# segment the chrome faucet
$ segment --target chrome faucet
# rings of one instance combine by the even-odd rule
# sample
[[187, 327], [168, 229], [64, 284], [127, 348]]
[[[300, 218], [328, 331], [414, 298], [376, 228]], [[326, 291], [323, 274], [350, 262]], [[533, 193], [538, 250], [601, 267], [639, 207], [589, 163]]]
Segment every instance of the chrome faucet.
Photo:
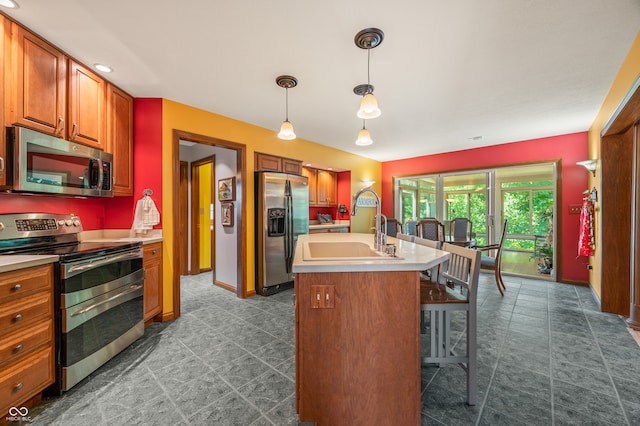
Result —
[[[374, 244], [374, 249], [378, 251], [384, 251], [386, 247], [386, 229], [387, 225], [386, 216], [381, 214], [381, 205], [380, 198], [376, 192], [369, 186], [359, 190], [354, 197], [351, 211], [351, 215], [355, 217], [357, 210], [357, 202], [362, 193], [369, 192], [375, 197], [376, 205], [375, 229]], [[381, 227], [381, 220], [384, 219], [384, 227]]]

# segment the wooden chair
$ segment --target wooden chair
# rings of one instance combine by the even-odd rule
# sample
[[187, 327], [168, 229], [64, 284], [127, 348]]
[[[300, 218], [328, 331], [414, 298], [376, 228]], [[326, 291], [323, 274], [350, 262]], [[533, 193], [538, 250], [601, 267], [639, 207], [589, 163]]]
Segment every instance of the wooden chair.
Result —
[[444, 242], [445, 238], [444, 225], [435, 218], [427, 218], [419, 221], [417, 225], [417, 235], [419, 237], [436, 241]]
[[468, 246], [466, 247], [472, 247], [475, 245], [475, 241], [473, 241], [473, 235], [472, 231], [473, 225], [472, 221], [467, 218], [455, 218], [450, 221], [449, 226], [449, 238], [450, 242], [462, 242]]
[[[420, 358], [423, 364], [435, 363], [441, 365], [451, 363], [459, 364], [466, 372], [467, 378], [467, 403], [472, 406], [477, 404], [477, 289], [480, 267], [480, 251], [445, 243], [442, 249], [450, 253], [450, 259], [439, 268], [438, 284], [421, 284], [420, 292], [421, 314], [428, 314], [430, 323], [428, 353]], [[451, 315], [457, 311], [466, 311], [466, 354], [460, 355], [454, 352], [451, 343]], [[448, 287], [447, 283], [452, 283], [458, 287], [454, 289]]]
[[496, 283], [501, 295], [504, 296], [504, 291], [506, 288], [501, 273], [501, 258], [505, 236], [507, 231], [508, 222], [506, 219], [503, 225], [501, 236], [498, 244], [489, 245], [487, 246], [476, 246], [475, 249], [483, 251], [497, 250], [495, 257], [481, 255], [481, 269], [490, 270], [494, 270]]

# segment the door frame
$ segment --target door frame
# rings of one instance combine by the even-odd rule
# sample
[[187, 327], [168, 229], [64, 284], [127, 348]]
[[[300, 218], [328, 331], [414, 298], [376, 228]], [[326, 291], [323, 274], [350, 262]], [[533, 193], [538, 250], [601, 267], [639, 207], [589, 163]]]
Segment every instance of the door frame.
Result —
[[[236, 296], [243, 298], [248, 297], [247, 284], [247, 256], [246, 251], [247, 237], [246, 202], [247, 198], [246, 159], [246, 145], [221, 139], [180, 130], [172, 129], [172, 157], [171, 162], [173, 169], [173, 181], [172, 194], [174, 200], [178, 200], [180, 192], [180, 168], [179, 141], [183, 140], [206, 145], [220, 147], [236, 151], [236, 190], [237, 198], [236, 202], [237, 236], [237, 277]], [[173, 310], [175, 318], [180, 317], [180, 268], [173, 268], [172, 280], [173, 286]], [[172, 234], [178, 237], [180, 228], [180, 203], [176, 201], [172, 205], [174, 219], [172, 225]], [[173, 253], [179, 253], [180, 243], [177, 238], [173, 238]]]

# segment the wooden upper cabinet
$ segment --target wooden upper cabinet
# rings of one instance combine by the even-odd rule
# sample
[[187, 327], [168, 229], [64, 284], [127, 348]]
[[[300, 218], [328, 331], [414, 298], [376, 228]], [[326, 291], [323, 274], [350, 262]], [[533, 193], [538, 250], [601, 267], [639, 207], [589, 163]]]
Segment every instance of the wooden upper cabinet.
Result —
[[297, 160], [287, 159], [289, 158], [283, 158], [282, 161], [282, 171], [286, 173], [294, 174], [299, 175], [302, 173], [302, 162]]
[[302, 167], [302, 175], [308, 178], [309, 202], [309, 206], [315, 206], [317, 203], [316, 195], [317, 197], [317, 174], [318, 170], [313, 168]]
[[255, 164], [254, 165], [255, 171], [268, 171], [281, 172], [299, 175], [302, 173], [302, 162], [298, 160], [287, 158], [256, 152], [254, 159]]
[[317, 179], [317, 204], [323, 206], [337, 206], [337, 173], [325, 170], [318, 170]]
[[55, 135], [61, 137], [65, 137], [66, 115], [66, 82], [67, 58], [62, 52], [30, 32], [15, 23], [12, 23], [12, 76], [11, 80], [12, 92], [10, 99], [10, 115], [9, 124], [20, 124], [42, 132]]
[[105, 149], [105, 127], [104, 123], [105, 117], [105, 80], [74, 60], [69, 60], [69, 123], [67, 123], [67, 136], [69, 140], [91, 146], [100, 149]]
[[261, 153], [255, 153], [255, 171], [269, 171], [282, 172], [282, 158], [280, 157], [270, 155]]
[[133, 98], [125, 92], [110, 84], [107, 84], [107, 124], [106, 151], [113, 154], [113, 196], [129, 196], [133, 195]]

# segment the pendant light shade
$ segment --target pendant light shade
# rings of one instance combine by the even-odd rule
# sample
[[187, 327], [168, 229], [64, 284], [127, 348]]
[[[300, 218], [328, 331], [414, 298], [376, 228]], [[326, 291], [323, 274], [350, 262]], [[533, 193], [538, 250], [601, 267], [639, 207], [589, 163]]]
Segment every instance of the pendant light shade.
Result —
[[288, 120], [286, 120], [282, 122], [279, 133], [278, 134], [278, 138], [285, 140], [292, 140], [296, 138], [296, 137], [293, 126]]
[[296, 87], [298, 82], [296, 78], [292, 76], [286, 75], [281, 75], [276, 78], [276, 82], [278, 86], [285, 88], [285, 102], [286, 107], [285, 114], [285, 119], [282, 123], [278, 134], [278, 138], [285, 140], [292, 140], [296, 138], [296, 135], [292, 123], [288, 119], [288, 89], [291, 88]]
[[367, 146], [372, 144], [373, 142], [371, 138], [370, 132], [367, 130], [363, 120], [363, 125], [362, 129], [358, 132], [358, 136], [356, 141], [355, 144], [359, 146]]
[[359, 118], [366, 119], [378, 118], [381, 114], [381, 110], [379, 109], [377, 100], [372, 92], [364, 96], [361, 101], [359, 111], [358, 109], [357, 115]]

